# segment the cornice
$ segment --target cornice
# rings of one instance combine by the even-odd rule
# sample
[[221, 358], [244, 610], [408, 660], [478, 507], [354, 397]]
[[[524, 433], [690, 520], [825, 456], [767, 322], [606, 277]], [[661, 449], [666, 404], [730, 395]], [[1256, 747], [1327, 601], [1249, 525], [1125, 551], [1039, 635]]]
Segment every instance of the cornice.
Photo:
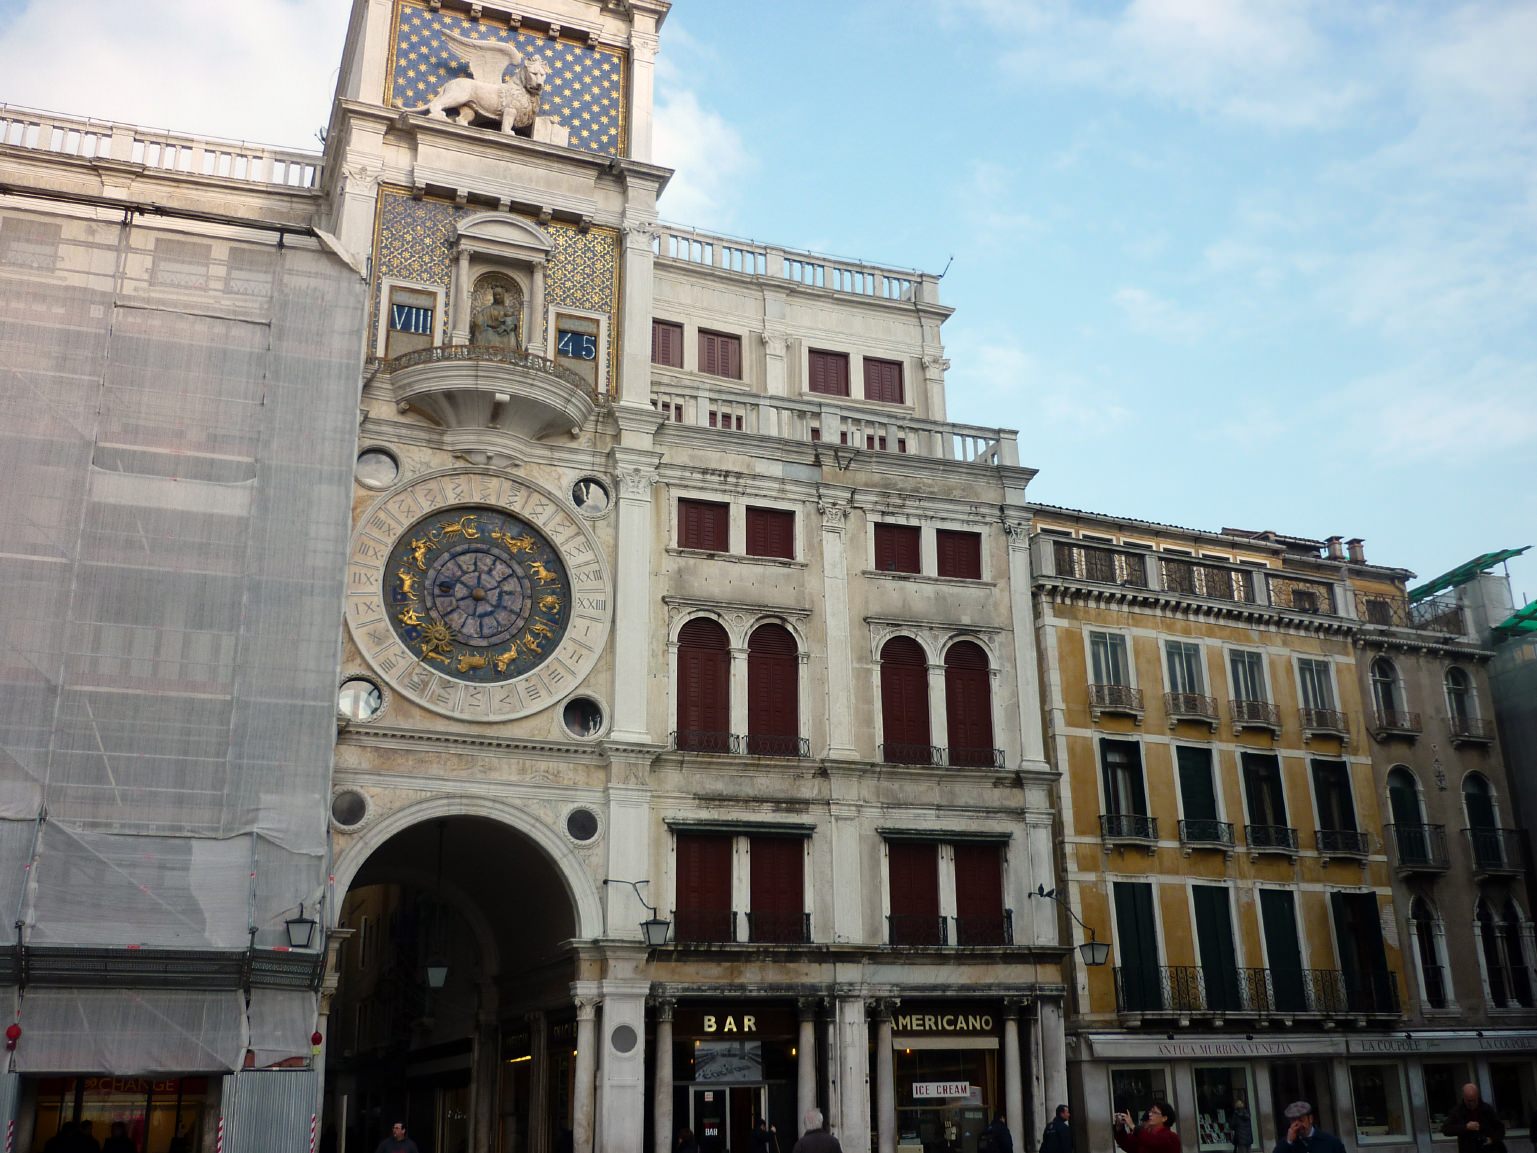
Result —
[[1494, 652], [1471, 642], [1445, 641], [1433, 640], [1409, 630], [1384, 631], [1380, 626], [1365, 626], [1358, 629], [1354, 643], [1357, 648], [1369, 648], [1395, 652], [1424, 654], [1485, 663], [1493, 658]]
[[[384, 748], [400, 746], [430, 747], [443, 751], [465, 751], [490, 754], [519, 754], [529, 757], [592, 765], [608, 763], [611, 759], [608, 742], [600, 741], [579, 745], [573, 742], [558, 742], [527, 738], [499, 737], [372, 725], [363, 727], [351, 725], [339, 735], [337, 745]], [[662, 747], [626, 742], [613, 745], [613, 754], [623, 759], [653, 757], [662, 751]]]
[[1354, 636], [1361, 624], [1353, 619], [1293, 612], [1272, 606], [1222, 601], [1191, 601], [1157, 590], [1066, 581], [1052, 576], [1035, 576], [1032, 581], [1032, 592], [1059, 604], [1103, 604], [1151, 611], [1188, 618], [1203, 617], [1326, 635]]

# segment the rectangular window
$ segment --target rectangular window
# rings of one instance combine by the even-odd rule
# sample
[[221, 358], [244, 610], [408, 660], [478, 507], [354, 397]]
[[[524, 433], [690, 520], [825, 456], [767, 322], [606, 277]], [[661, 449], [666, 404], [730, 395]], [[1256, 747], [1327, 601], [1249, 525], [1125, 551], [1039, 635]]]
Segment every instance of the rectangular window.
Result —
[[940, 529], [936, 531], [937, 570], [939, 576], [961, 579], [980, 580], [982, 576], [981, 567], [981, 533]]
[[746, 511], [746, 554], [752, 556], [793, 559], [795, 514], [791, 511], [750, 507]]
[[1254, 1099], [1247, 1066], [1218, 1067], [1196, 1066], [1194, 1070], [1198, 1117], [1198, 1142], [1200, 1150], [1227, 1153], [1234, 1147], [1235, 1110], [1242, 1106], [1242, 1121], [1248, 1125], [1252, 1139], [1254, 1135], [1252, 1108]]
[[61, 235], [61, 224], [15, 217], [7, 217], [0, 221], [0, 262], [10, 266], [51, 273], [56, 268]]
[[724, 942], [734, 940], [734, 914], [731, 903], [733, 838], [728, 835], [679, 833], [676, 837], [676, 884], [675, 931], [678, 942]]
[[1211, 749], [1198, 746], [1178, 745], [1176, 751], [1182, 810], [1192, 839], [1216, 839], [1218, 812], [1213, 777]]
[[837, 396], [849, 396], [849, 354], [812, 349], [808, 353], [808, 391]]
[[273, 249], [237, 246], [229, 250], [226, 266], [224, 288], [225, 294], [257, 298], [266, 298], [272, 296], [275, 253]]
[[899, 404], [904, 403], [902, 363], [896, 361], [884, 360], [866, 357], [863, 361], [865, 400]]
[[1147, 805], [1140, 751], [1138, 742], [1103, 738], [1101, 742], [1102, 764], [1106, 814], [1147, 816]]
[[1330, 891], [1330, 897], [1339, 959], [1348, 1009], [1355, 1013], [1396, 1013], [1398, 1009], [1397, 988], [1393, 973], [1389, 972], [1382, 933], [1381, 914], [1376, 894]]
[[798, 838], [767, 836], [752, 836], [749, 843], [751, 913], [749, 918], [750, 940], [757, 942], [799, 943], [806, 940], [804, 878], [805, 842]]
[[679, 538], [680, 547], [718, 552], [729, 552], [729, 508], [728, 504], [686, 499], [680, 499], [678, 508]]
[[1345, 761], [1315, 759], [1312, 763], [1313, 780], [1318, 809], [1319, 826], [1321, 830], [1357, 831], [1356, 817], [1348, 768]]
[[1441, 1128], [1451, 1110], [1461, 1099], [1461, 1087], [1470, 1081], [1470, 1069], [1465, 1061], [1432, 1062], [1427, 1060], [1423, 1066], [1426, 1103], [1432, 1132], [1439, 1137]]
[[1204, 683], [1200, 646], [1194, 643], [1167, 641], [1166, 646], [1169, 691], [1178, 694], [1204, 694]]
[[1492, 1061], [1488, 1062], [1492, 1106], [1505, 1125], [1508, 1133], [1528, 1131], [1530, 1120], [1537, 1111], [1537, 1098], [1534, 1094], [1533, 1079], [1533, 1066], [1530, 1060], [1512, 1061]]
[[878, 572], [920, 573], [920, 528], [913, 526], [879, 523], [874, 526], [875, 567]]
[[651, 359], [652, 363], [668, 367], [683, 368], [683, 344], [684, 332], [682, 324], [654, 319], [652, 327], [652, 340]]
[[1227, 887], [1211, 885], [1194, 885], [1192, 889], [1192, 900], [1196, 922], [1198, 952], [1205, 989], [1206, 1008], [1219, 1011], [1237, 1010], [1242, 1005], [1229, 895]]
[[1124, 1011], [1160, 1011], [1164, 1008], [1152, 885], [1146, 882], [1116, 882], [1112, 884], [1118, 953], [1122, 967], [1118, 1008]]
[[206, 289], [212, 250], [209, 244], [162, 237], [156, 240], [151, 273], [151, 282], [154, 286], [193, 289]]
[[1317, 710], [1331, 710], [1335, 709], [1330, 663], [1323, 660], [1300, 658], [1298, 664], [1303, 708]]
[[1406, 1091], [1403, 1082], [1402, 1065], [1394, 1063], [1351, 1064], [1350, 1077], [1356, 1124], [1356, 1138], [1363, 1144], [1406, 1140], [1409, 1135]]
[[1128, 1112], [1135, 1118], [1140, 1118], [1149, 1105], [1157, 1101], [1170, 1101], [1166, 1069], [1159, 1067], [1145, 1068], [1112, 1068], [1110, 1072], [1111, 1088], [1111, 1107], [1116, 1112]]
[[1089, 634], [1090, 642], [1093, 683], [1097, 685], [1111, 685], [1126, 686], [1130, 684], [1126, 639], [1122, 634], [1093, 631]]
[[889, 841], [887, 845], [890, 906], [889, 940], [892, 945], [939, 945], [944, 943], [945, 934], [939, 909], [938, 866], [938, 844], [930, 842]]
[[1003, 893], [1003, 863], [1001, 847], [997, 844], [959, 843], [952, 846], [954, 864], [957, 934], [956, 944], [963, 946], [1003, 945], [1009, 943]]
[[1272, 754], [1245, 752], [1241, 754], [1246, 797], [1251, 825], [1279, 828], [1288, 825], [1279, 758]]
[[1273, 991], [1275, 1010], [1284, 1013], [1302, 1012], [1308, 1009], [1293, 892], [1263, 887], [1259, 892], [1261, 919], [1267, 960]]
[[1234, 698], [1238, 700], [1264, 702], [1269, 700], [1266, 684], [1264, 658], [1262, 653], [1247, 651], [1235, 651], [1230, 654], [1233, 683]]
[[741, 339], [738, 335], [699, 330], [699, 371], [706, 374], [737, 380], [742, 379]]

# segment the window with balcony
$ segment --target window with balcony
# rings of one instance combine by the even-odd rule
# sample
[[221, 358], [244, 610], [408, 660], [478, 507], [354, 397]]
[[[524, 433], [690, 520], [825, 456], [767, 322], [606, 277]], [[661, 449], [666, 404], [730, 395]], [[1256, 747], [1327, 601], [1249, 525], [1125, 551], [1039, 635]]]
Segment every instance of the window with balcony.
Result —
[[1251, 850], [1293, 852], [1297, 849], [1296, 832], [1288, 823], [1279, 758], [1272, 754], [1243, 752], [1241, 756], [1245, 797], [1248, 809], [1247, 839]]
[[1153, 885], [1149, 883], [1116, 881], [1112, 883], [1116, 925], [1116, 954], [1120, 960], [1117, 976], [1118, 1009], [1123, 1012], [1158, 1012], [1166, 1008], [1158, 946], [1158, 932], [1155, 918]]
[[748, 721], [747, 752], [756, 756], [796, 757], [806, 754], [801, 742], [798, 709], [799, 650], [793, 635], [782, 625], [767, 622], [755, 629], [748, 639]]
[[39, 272], [52, 272], [56, 268], [62, 233], [61, 224], [18, 217], [6, 217], [0, 220], [0, 263]]
[[1235, 650], [1229, 653], [1232, 682], [1232, 708], [1235, 727], [1259, 726], [1279, 729], [1279, 717], [1269, 695], [1264, 653], [1244, 650]]
[[882, 523], [874, 525], [874, 537], [875, 567], [877, 571], [890, 572], [919, 573], [921, 569], [920, 550], [921, 529], [917, 526]]
[[1206, 690], [1201, 646], [1193, 642], [1165, 641], [1166, 672], [1168, 691], [1165, 698], [1166, 709], [1171, 719], [1190, 719], [1205, 720], [1215, 724], [1218, 715], [1216, 700], [1206, 695]]
[[1337, 709], [1330, 661], [1300, 657], [1297, 662], [1302, 706], [1302, 723], [1305, 730], [1343, 732], [1346, 718]]
[[882, 759], [887, 763], [910, 764], [932, 764], [935, 756], [930, 733], [927, 662], [923, 648], [912, 638], [899, 636], [888, 640], [882, 648], [880, 656], [880, 674], [883, 730]]
[[678, 531], [680, 547], [715, 552], [730, 552], [730, 505], [723, 503], [681, 498], [678, 503]]
[[886, 843], [890, 915], [888, 938], [890, 944], [900, 946], [939, 946], [947, 943], [946, 927], [941, 916], [939, 894], [939, 844], [934, 842], [892, 840]]
[[1381, 928], [1381, 914], [1376, 893], [1330, 892], [1336, 941], [1347, 1009], [1359, 1013], [1396, 1013], [1399, 1008], [1395, 978], [1388, 968]]
[[156, 240], [150, 278], [153, 286], [203, 290], [208, 287], [212, 248], [209, 244], [163, 237]]
[[795, 516], [794, 511], [753, 507], [746, 508], [746, 554], [750, 556], [795, 559]]
[[1090, 704], [1094, 710], [1140, 713], [1142, 705], [1140, 692], [1133, 685], [1127, 637], [1119, 633], [1092, 631], [1088, 634], [1091, 673]]
[[1504, 919], [1498, 918], [1488, 900], [1481, 896], [1476, 906], [1475, 917], [1480, 947], [1479, 951], [1489, 1006], [1496, 1008], [1533, 1007], [1531, 979], [1522, 938], [1522, 919], [1513, 900], [1507, 902]]
[[936, 533], [936, 550], [937, 570], [938, 576], [956, 579], [978, 580], [982, 579], [981, 554], [981, 534], [974, 532], [939, 529]]
[[866, 400], [897, 404], [904, 404], [903, 365], [897, 361], [864, 357], [863, 362], [864, 384], [864, 395]]
[[1104, 811], [1101, 817], [1102, 835], [1105, 839], [1129, 839], [1157, 841], [1156, 823], [1148, 814], [1147, 798], [1139, 743], [1102, 737], [1100, 744]]
[[1440, 919], [1431, 906], [1423, 897], [1415, 897], [1410, 904], [1409, 923], [1419, 975], [1422, 1001], [1427, 1008], [1446, 1009], [1449, 1003], [1448, 968], [1445, 958], [1444, 930]]
[[1283, 889], [1261, 888], [1259, 892], [1261, 920], [1267, 964], [1270, 973], [1273, 1009], [1281, 1013], [1305, 1012], [1309, 1006], [1297, 918], [1294, 892]]
[[994, 746], [994, 737], [991, 696], [991, 676], [987, 654], [974, 642], [962, 640], [951, 645], [945, 655], [945, 682], [949, 763], [956, 766], [993, 767], [1001, 758]]
[[1500, 827], [1493, 792], [1486, 778], [1477, 773], [1470, 773], [1464, 778], [1462, 791], [1467, 824], [1469, 843], [1475, 870], [1485, 872], [1506, 870], [1511, 864], [1505, 831]]
[[1530, 1008], [1534, 1006], [1530, 959], [1525, 943], [1526, 931], [1525, 920], [1514, 898], [1508, 898], [1504, 907], [1503, 940], [1506, 963], [1510, 972], [1510, 990], [1515, 1003], [1524, 1008]]
[[1195, 916], [1197, 942], [1205, 1004], [1191, 1007], [1220, 1013], [1234, 1011], [1245, 1007], [1240, 984], [1231, 910], [1231, 894], [1226, 886], [1194, 885], [1192, 889], [1192, 902]]
[[714, 753], [733, 752], [730, 725], [730, 664], [729, 639], [725, 629], [713, 619], [701, 617], [686, 622], [679, 633], [677, 652], [677, 678], [676, 695], [677, 721], [675, 744], [679, 750]]
[[1365, 856], [1368, 851], [1367, 837], [1358, 829], [1352, 786], [1346, 761], [1314, 759], [1311, 766], [1318, 822], [1316, 833], [1318, 851], [1324, 855]]
[[736, 939], [732, 892], [733, 837], [726, 834], [697, 834], [679, 832], [675, 838], [676, 868], [674, 931], [678, 943], [732, 942]]
[[955, 943], [963, 947], [1012, 944], [1012, 926], [1005, 906], [1003, 848], [1000, 844], [959, 842], [950, 846], [954, 866], [956, 922]]
[[1389, 830], [1395, 865], [1400, 871], [1437, 872], [1444, 870], [1447, 864], [1444, 826], [1426, 824], [1419, 789], [1414, 774], [1405, 766], [1399, 765], [1390, 770], [1387, 777], [1389, 807], [1392, 820]]
[[700, 329], [698, 335], [698, 370], [702, 373], [735, 380], [742, 380], [742, 345], [740, 336]]
[[1492, 733], [1479, 711], [1477, 697], [1467, 672], [1459, 667], [1452, 667], [1446, 671], [1444, 682], [1448, 721], [1454, 742], [1460, 740], [1482, 741], [1489, 739]]
[[651, 361], [656, 365], [681, 369], [683, 365], [683, 350], [684, 330], [682, 324], [663, 320], [653, 319], [652, 330]]
[[822, 394], [845, 397], [849, 395], [849, 355], [844, 353], [812, 349], [808, 351], [808, 391]]
[[747, 940], [754, 942], [801, 944], [809, 940], [804, 881], [805, 839], [798, 837], [752, 835], [748, 842], [749, 884], [750, 909], [747, 913]]
[[1184, 844], [1229, 846], [1233, 844], [1232, 824], [1220, 820], [1217, 798], [1213, 776], [1212, 750], [1206, 747], [1178, 745], [1175, 749], [1183, 816], [1180, 830], [1181, 840]]
[[1418, 716], [1407, 711], [1399, 672], [1392, 661], [1385, 657], [1378, 657], [1372, 661], [1370, 668], [1370, 682], [1377, 729], [1411, 733], [1417, 731], [1420, 727]]

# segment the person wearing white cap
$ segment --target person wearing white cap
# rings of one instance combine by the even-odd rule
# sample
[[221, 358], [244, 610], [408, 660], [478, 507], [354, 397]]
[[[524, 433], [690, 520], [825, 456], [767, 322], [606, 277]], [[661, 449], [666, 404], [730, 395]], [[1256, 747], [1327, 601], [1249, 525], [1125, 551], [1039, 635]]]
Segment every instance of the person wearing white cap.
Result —
[[1344, 1144], [1338, 1137], [1317, 1128], [1312, 1104], [1306, 1101], [1296, 1101], [1286, 1107], [1283, 1114], [1289, 1124], [1286, 1132], [1276, 1144], [1274, 1153], [1347, 1153]]

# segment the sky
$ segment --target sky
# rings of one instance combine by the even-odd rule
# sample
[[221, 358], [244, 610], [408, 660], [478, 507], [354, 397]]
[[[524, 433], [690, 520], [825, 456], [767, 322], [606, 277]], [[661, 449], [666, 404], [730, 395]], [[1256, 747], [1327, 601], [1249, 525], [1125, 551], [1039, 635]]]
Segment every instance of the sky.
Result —
[[[941, 299], [958, 311], [944, 326], [951, 420], [1016, 429], [1034, 500], [1207, 529], [1225, 526], [1365, 538], [1367, 559], [1433, 576], [1483, 552], [1537, 543], [1537, 66], [1537, 4], [1307, 0], [675, 0], [658, 57], [656, 160], [678, 170], [662, 202], [663, 219], [775, 244], [944, 273]], [[329, 108], [348, 6], [344, 0], [74, 0], [64, 20], [57, 0], [0, 0], [0, 101], [282, 145], [315, 147]], [[1537, 550], [1510, 565], [1518, 605], [1537, 596]]]

